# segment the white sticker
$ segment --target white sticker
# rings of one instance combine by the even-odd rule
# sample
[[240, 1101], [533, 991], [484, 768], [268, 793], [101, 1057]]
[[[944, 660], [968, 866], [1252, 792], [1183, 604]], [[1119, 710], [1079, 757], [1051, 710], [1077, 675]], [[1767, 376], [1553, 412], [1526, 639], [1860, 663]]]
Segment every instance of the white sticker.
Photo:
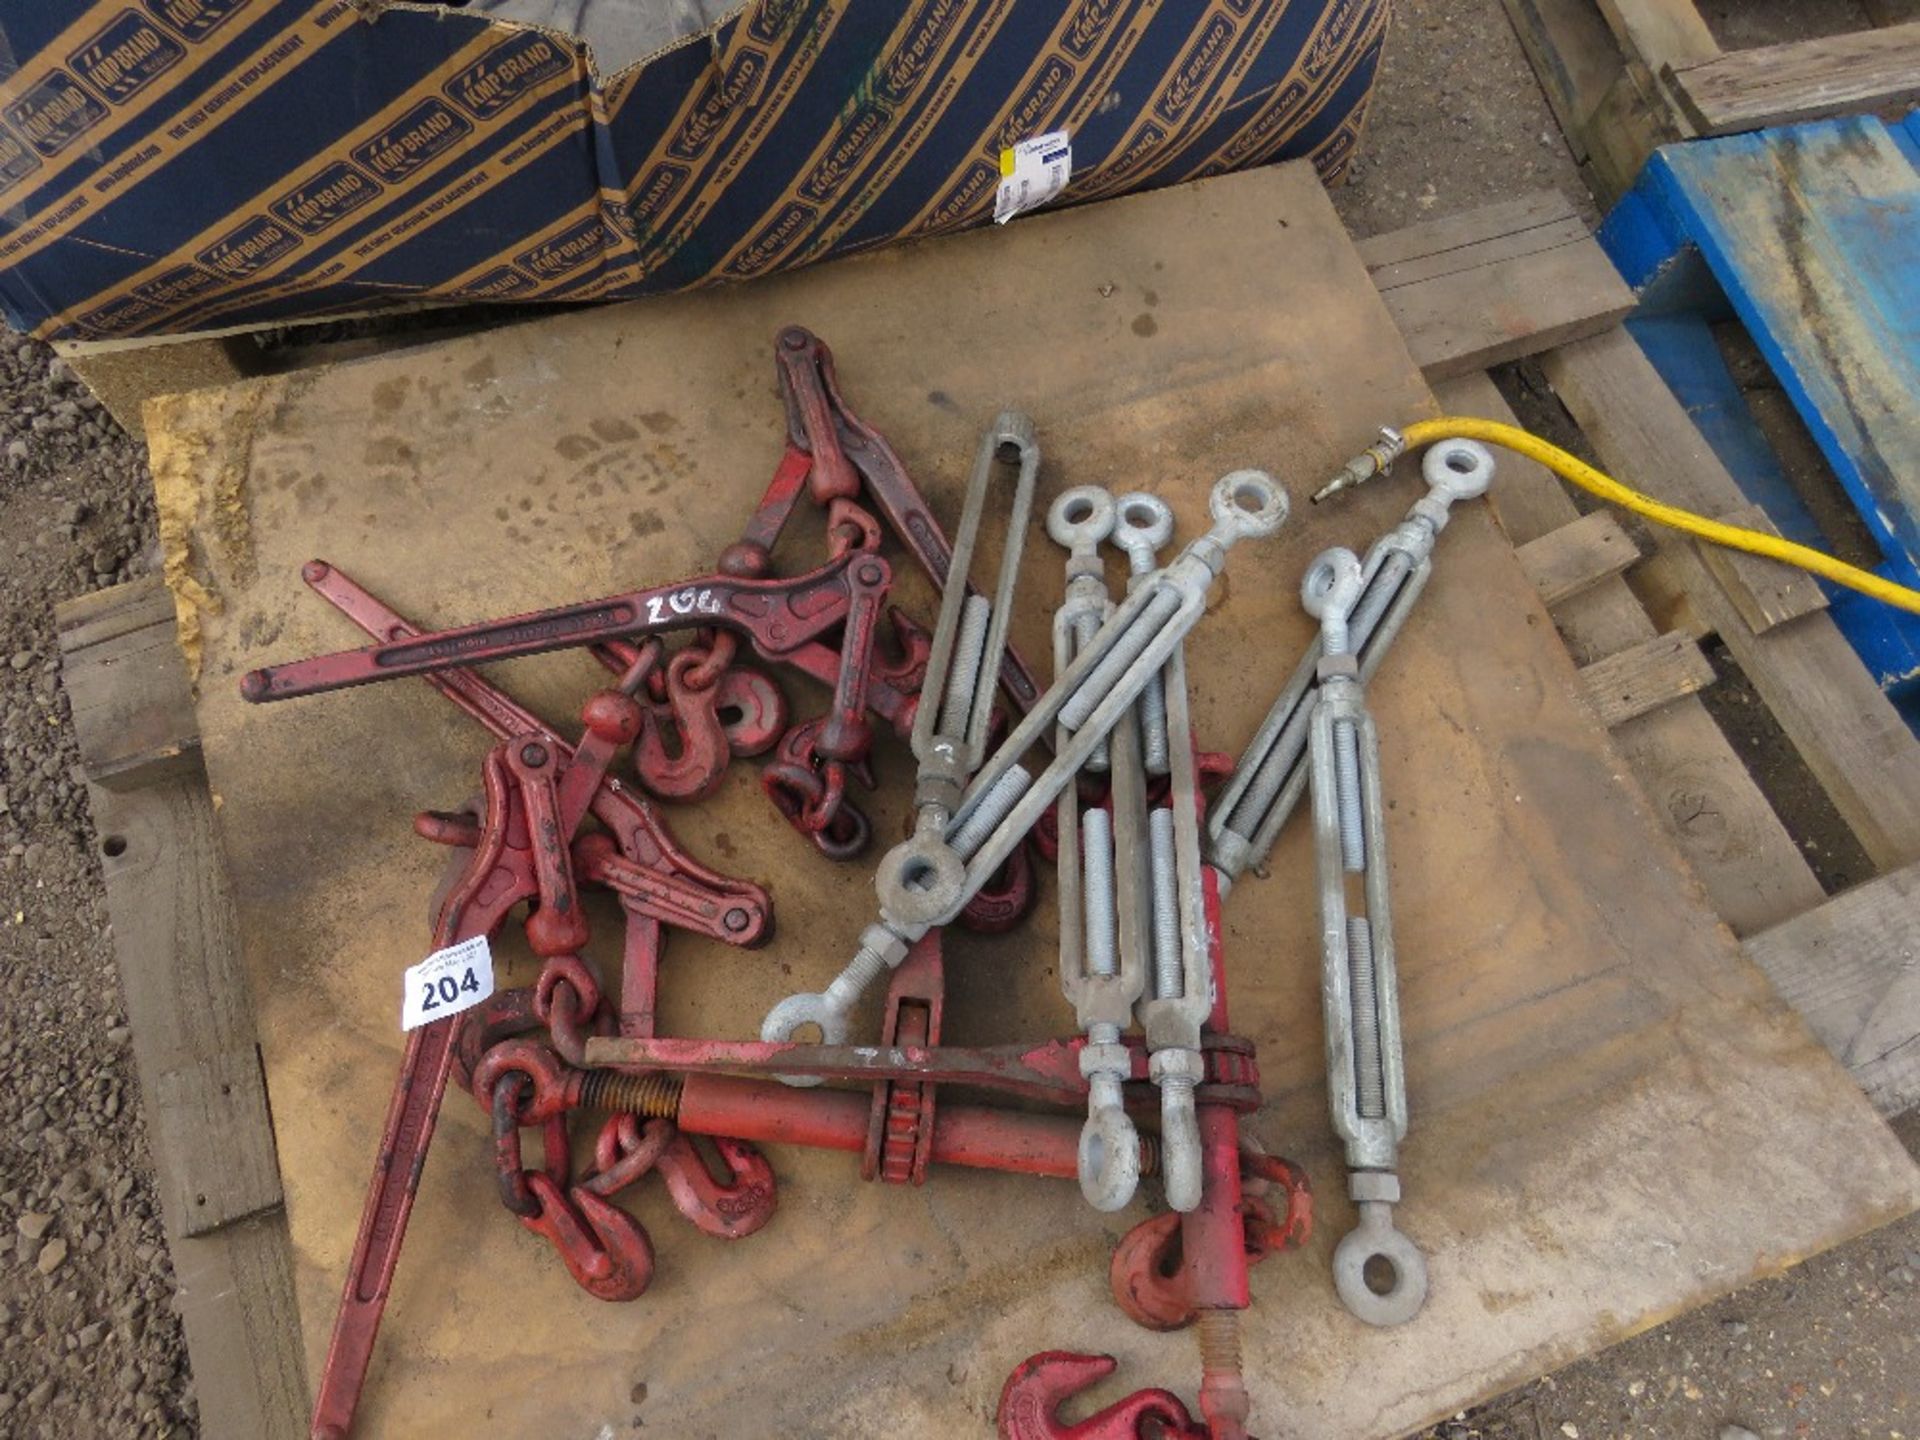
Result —
[[996, 197], [995, 223], [1003, 224], [1018, 214], [1045, 204], [1057, 196], [1068, 184], [1072, 168], [1070, 140], [1067, 131], [1056, 131], [1022, 141], [1000, 153], [1001, 176]]
[[466, 1010], [489, 997], [494, 991], [493, 963], [487, 938], [481, 934], [436, 952], [404, 972], [402, 1030], [408, 1031]]

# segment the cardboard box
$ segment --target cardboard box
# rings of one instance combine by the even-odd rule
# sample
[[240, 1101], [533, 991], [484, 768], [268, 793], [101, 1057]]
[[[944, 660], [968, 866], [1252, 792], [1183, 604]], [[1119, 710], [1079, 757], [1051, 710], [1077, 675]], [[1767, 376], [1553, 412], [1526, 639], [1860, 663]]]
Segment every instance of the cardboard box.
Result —
[[[578, 300], [629, 296], [738, 280], [991, 219], [1003, 148], [1049, 130], [1070, 132], [1074, 173], [1060, 203], [1079, 202], [1304, 155], [1332, 180], [1353, 156], [1388, 22], [1389, 0], [750, 0], [705, 29], [607, 70], [584, 35], [619, 33], [622, 16], [651, 0], [584, 0], [576, 32], [441, 6], [338, 0], [0, 0], [0, 302], [11, 325], [46, 337], [83, 339], [227, 329], [417, 301]], [[538, 0], [494, 0], [496, 8], [540, 11]]]

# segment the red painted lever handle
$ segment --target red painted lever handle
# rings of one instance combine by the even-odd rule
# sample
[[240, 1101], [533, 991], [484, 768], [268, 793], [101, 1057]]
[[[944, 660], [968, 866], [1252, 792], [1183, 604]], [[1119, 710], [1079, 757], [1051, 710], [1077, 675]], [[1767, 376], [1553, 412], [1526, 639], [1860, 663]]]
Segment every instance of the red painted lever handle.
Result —
[[259, 703], [628, 637], [716, 625], [743, 632], [759, 653], [772, 658], [818, 637], [845, 619], [855, 588], [884, 588], [892, 577], [884, 559], [856, 550], [802, 576], [781, 580], [741, 580], [717, 575], [418, 636], [251, 671], [240, 682], [244, 698]]

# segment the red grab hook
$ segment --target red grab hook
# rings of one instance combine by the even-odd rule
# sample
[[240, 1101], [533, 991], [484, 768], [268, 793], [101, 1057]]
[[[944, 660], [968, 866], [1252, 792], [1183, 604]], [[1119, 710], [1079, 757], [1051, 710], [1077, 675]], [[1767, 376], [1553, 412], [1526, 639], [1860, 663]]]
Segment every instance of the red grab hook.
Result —
[[733, 1240], [755, 1233], [770, 1220], [777, 1204], [775, 1180], [770, 1165], [752, 1144], [731, 1138], [711, 1137], [730, 1175], [725, 1183], [716, 1180], [690, 1137], [677, 1133], [663, 1148], [654, 1163], [666, 1183], [674, 1206], [701, 1231], [718, 1238]]
[[577, 1185], [563, 1193], [543, 1171], [527, 1172], [528, 1185], [539, 1205], [537, 1214], [520, 1217], [523, 1225], [551, 1241], [572, 1277], [586, 1292], [606, 1301], [631, 1301], [644, 1293], [653, 1278], [654, 1258], [650, 1239], [641, 1224], [620, 1207]]
[[[633, 765], [646, 790], [665, 800], [692, 801], [707, 798], [719, 787], [732, 752], [719, 712], [718, 676], [709, 677], [705, 684], [697, 684], [697, 670], [707, 659], [706, 652], [690, 647], [677, 653], [668, 664], [665, 701], [647, 706], [633, 751]], [[677, 744], [669, 749], [669, 732]]]
[[[1137, 1224], [1120, 1242], [1110, 1264], [1110, 1288], [1117, 1305], [1138, 1324], [1150, 1330], [1171, 1331], [1191, 1325], [1196, 1316], [1187, 1269], [1183, 1263], [1181, 1214], [1169, 1211]], [[1302, 1246], [1311, 1231], [1311, 1192], [1304, 1172], [1288, 1160], [1243, 1149], [1240, 1162], [1247, 1187], [1240, 1204], [1246, 1264], [1251, 1268], [1276, 1253]]]
[[997, 1415], [1000, 1440], [1208, 1440], [1206, 1427], [1195, 1423], [1183, 1402], [1167, 1390], [1155, 1388], [1140, 1391], [1073, 1425], [1060, 1421], [1057, 1413], [1061, 1405], [1113, 1373], [1118, 1363], [1110, 1356], [1047, 1350], [1028, 1358], [1018, 1366], [1004, 1386]]

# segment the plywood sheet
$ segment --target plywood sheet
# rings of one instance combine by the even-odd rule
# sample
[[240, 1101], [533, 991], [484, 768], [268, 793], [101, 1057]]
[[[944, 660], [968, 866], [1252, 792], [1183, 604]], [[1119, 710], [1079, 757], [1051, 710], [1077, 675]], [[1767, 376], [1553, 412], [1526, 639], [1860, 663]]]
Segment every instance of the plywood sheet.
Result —
[[[252, 664], [352, 643], [351, 631], [297, 583], [300, 562], [324, 555], [420, 619], [451, 623], [663, 579], [702, 567], [736, 532], [777, 457], [782, 427], [768, 350], [777, 325], [800, 321], [834, 344], [849, 400], [888, 435], [948, 516], [982, 426], [1006, 403], [1032, 412], [1046, 453], [1041, 501], [1077, 482], [1160, 491], [1194, 534], [1205, 489], [1225, 469], [1261, 463], [1286, 480], [1299, 513], [1280, 539], [1238, 552], [1189, 653], [1203, 742], [1243, 744], [1310, 633], [1295, 587], [1317, 548], [1369, 540], [1413, 498], [1405, 477], [1315, 509], [1303, 496], [1386, 420], [1432, 412], [1431, 401], [1310, 170], [1287, 166], [1062, 214], [732, 290], [575, 315], [358, 364], [161, 403], [156, 461], [180, 594], [199, 595], [200, 715], [259, 1004], [310, 1358], [318, 1365], [397, 1053], [398, 974], [419, 956], [441, 855], [410, 836], [408, 814], [471, 794], [484, 741], [424, 686], [400, 683], [260, 710], [240, 703], [234, 682]], [[1330, 1246], [1351, 1222], [1325, 1124], [1309, 846], [1297, 827], [1226, 908], [1235, 1018], [1258, 1041], [1270, 1102], [1252, 1133], [1311, 1166], [1323, 1223], [1310, 1251], [1263, 1267], [1245, 1343], [1259, 1431], [1342, 1438], [1395, 1434], [1907, 1210], [1918, 1196], [1912, 1163], [1714, 920], [1582, 703], [1575, 670], [1488, 511], [1471, 505], [1445, 533], [1440, 572], [1378, 685], [1414, 1110], [1402, 1220], [1433, 1258], [1429, 1309], [1400, 1333], [1368, 1332], [1338, 1309], [1327, 1275]], [[849, 1156], [779, 1152], [780, 1214], [762, 1234], [733, 1245], [698, 1237], [649, 1189], [635, 1201], [660, 1254], [653, 1290], [627, 1307], [587, 1300], [492, 1198], [482, 1116], [455, 1096], [429, 1165], [368, 1395], [369, 1434], [621, 1434], [633, 1429], [819, 1436], [984, 1435], [1007, 1371], [1040, 1347], [1112, 1351], [1126, 1385], [1197, 1383], [1192, 1337], [1137, 1331], [1105, 1298], [1110, 1247], [1150, 1206], [1100, 1218], [1066, 1185], [953, 1171], [916, 1191], [861, 1185]], [[780, 936], [753, 956], [673, 937], [664, 966], [666, 1032], [747, 1037], [771, 1002], [838, 969], [872, 907], [867, 868], [830, 866], [774, 820], [744, 767], [712, 803], [671, 818], [696, 855], [770, 884]], [[1045, 905], [1018, 936], [951, 941], [948, 1039], [961, 1044], [1067, 1031]], [[588, 661], [563, 655], [502, 666], [503, 682], [552, 720], [565, 721], [598, 677]], [[1062, 557], [1037, 535], [1029, 544], [1016, 642], [1040, 657]], [[910, 766], [892, 742], [878, 754], [877, 830], [896, 834]]]

